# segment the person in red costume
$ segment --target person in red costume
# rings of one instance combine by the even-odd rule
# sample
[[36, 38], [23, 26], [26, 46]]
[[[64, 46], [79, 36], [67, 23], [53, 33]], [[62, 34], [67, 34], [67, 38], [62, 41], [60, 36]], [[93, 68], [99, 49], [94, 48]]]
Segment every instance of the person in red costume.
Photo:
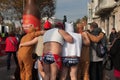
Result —
[[[37, 0], [26, 0], [26, 4], [25, 8], [23, 12], [23, 24], [22, 26], [26, 34], [23, 36], [20, 42], [20, 44], [30, 41], [36, 37], [37, 37], [44, 34], [44, 31], [40, 31], [40, 20], [39, 9], [37, 5]], [[34, 50], [35, 46], [34, 48], [35, 45], [31, 45], [27, 46], [23, 46], [19, 47], [18, 52], [18, 61], [20, 68], [20, 76], [21, 80], [32, 80], [32, 73], [33, 63], [32, 54]]]
[[36, 28], [40, 29], [40, 15], [39, 8], [37, 4], [37, 0], [26, 0], [26, 3], [25, 8], [23, 12], [23, 28], [26, 33], [27, 33], [27, 30], [31, 27], [29, 25], [31, 24], [32, 25]]
[[[45, 73], [43, 69], [43, 63], [42, 65], [43, 61], [42, 59], [43, 51], [43, 36], [39, 36], [37, 37], [36, 37], [30, 41], [26, 42], [20, 44], [19, 47], [24, 46], [36, 45], [35, 52], [37, 54], [38, 58], [37, 63], [38, 61], [38, 66], [36, 65], [34, 65], [38, 67], [38, 71], [41, 77], [39, 77], [39, 79], [42, 78], [42, 80], [45, 76]], [[51, 24], [48, 20], [48, 18], [44, 25], [44, 30], [52, 29], [51, 28]]]

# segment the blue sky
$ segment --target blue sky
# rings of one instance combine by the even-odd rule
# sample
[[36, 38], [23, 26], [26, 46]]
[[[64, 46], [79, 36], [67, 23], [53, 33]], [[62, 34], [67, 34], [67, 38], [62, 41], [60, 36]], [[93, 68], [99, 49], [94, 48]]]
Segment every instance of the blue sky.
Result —
[[63, 16], [66, 15], [67, 16], [67, 20], [70, 21], [75, 21], [80, 18], [82, 18], [82, 17], [87, 15], [87, 5], [89, 0], [57, 0], [56, 5], [56, 10], [55, 17], [59, 19], [63, 19]]

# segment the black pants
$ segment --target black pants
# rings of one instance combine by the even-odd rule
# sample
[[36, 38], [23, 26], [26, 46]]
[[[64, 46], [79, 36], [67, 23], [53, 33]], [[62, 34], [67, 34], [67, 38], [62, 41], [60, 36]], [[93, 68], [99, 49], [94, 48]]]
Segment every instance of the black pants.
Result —
[[14, 73], [15, 79], [16, 80], [21, 80], [20, 77], [20, 69], [19, 65], [17, 65]]
[[11, 64], [11, 59], [12, 53], [15, 61], [15, 64], [18, 65], [18, 60], [17, 59], [16, 52], [7, 52], [7, 56], [8, 54], [7, 59], [7, 68], [9, 71]]
[[90, 62], [90, 67], [89, 71], [90, 75], [90, 80], [103, 80], [103, 68], [102, 61], [98, 61], [100, 62]]

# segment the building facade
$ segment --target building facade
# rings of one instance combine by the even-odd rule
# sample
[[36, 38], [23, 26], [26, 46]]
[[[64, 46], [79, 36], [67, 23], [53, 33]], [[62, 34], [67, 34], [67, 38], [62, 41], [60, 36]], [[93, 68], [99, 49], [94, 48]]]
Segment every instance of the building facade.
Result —
[[90, 23], [94, 21], [98, 23], [99, 27], [101, 27], [106, 33], [108, 37], [110, 33], [112, 28], [114, 28], [112, 27], [116, 28], [117, 31], [120, 30], [119, 23], [120, 25], [120, 0], [91, 0], [89, 4], [88, 2], [88, 23]]

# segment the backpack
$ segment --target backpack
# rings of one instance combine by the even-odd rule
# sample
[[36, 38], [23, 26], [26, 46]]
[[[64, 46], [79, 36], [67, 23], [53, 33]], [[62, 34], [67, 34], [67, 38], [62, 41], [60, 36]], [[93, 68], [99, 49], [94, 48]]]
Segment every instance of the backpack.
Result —
[[108, 50], [107, 49], [107, 38], [105, 34], [104, 34], [103, 38], [97, 43], [96, 44], [96, 50], [95, 48], [97, 56], [101, 58], [103, 58], [106, 54]]

